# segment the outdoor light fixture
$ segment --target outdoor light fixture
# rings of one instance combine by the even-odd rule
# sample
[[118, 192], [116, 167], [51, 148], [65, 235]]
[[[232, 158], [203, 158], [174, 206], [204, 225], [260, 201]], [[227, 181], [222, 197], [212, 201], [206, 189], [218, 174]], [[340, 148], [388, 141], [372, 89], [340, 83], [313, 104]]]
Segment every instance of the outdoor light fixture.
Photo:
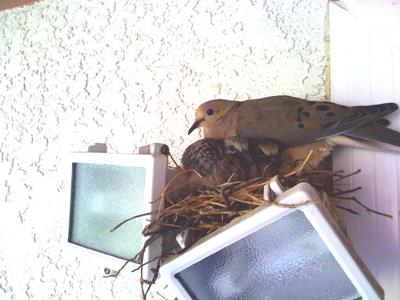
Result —
[[298, 299], [383, 299], [383, 291], [354, 251], [346, 237], [339, 228], [327, 205], [329, 200], [326, 196], [321, 196], [310, 184], [302, 183], [280, 195], [275, 202], [282, 204], [297, 204], [311, 201], [295, 208], [272, 206], [259, 208], [245, 216], [237, 219], [203, 239], [186, 252], [165, 263], [160, 270], [161, 275], [175, 291], [179, 299]]
[[[124, 262], [131, 259], [142, 249], [144, 241], [142, 234], [143, 228], [151, 217], [134, 219], [128, 222], [113, 232], [109, 231], [116, 225], [133, 216], [149, 212], [158, 207], [158, 203], [151, 204], [161, 193], [165, 185], [167, 166], [167, 157], [161, 154], [160, 148], [164, 145], [157, 144], [147, 147], [147, 154], [118, 154], [96, 153], [71, 153], [68, 162], [68, 178], [70, 182], [70, 203], [69, 216], [68, 243], [78, 250], [79, 255], [89, 256], [104, 266], [105, 273], [110, 273], [120, 268]], [[145, 253], [144, 261], [148, 261], [161, 254], [161, 241], [155, 240]], [[154, 266], [150, 263], [146, 267], [144, 277], [152, 279], [152, 275], [148, 272]]]
[[[275, 202], [282, 205], [260, 207], [205, 237], [185, 252], [162, 264], [160, 273], [173, 289], [180, 300], [191, 299], [383, 299], [383, 291], [354, 251], [338, 221], [336, 213], [329, 208], [331, 204], [325, 194], [320, 194], [309, 184], [303, 183], [283, 192], [276, 177], [265, 189], [264, 198], [268, 198], [271, 190], [279, 195]], [[167, 173], [167, 157], [161, 153], [162, 145], [157, 144], [141, 148], [140, 154], [72, 153], [68, 163], [68, 177], [70, 181], [68, 243], [81, 254], [95, 260], [110, 272], [117, 270], [128, 260], [132, 259], [143, 247], [144, 240], [142, 230], [152, 216], [129, 221], [115, 231], [109, 231], [116, 225], [133, 216], [154, 211], [158, 208], [159, 202], [154, 202], [165, 188]], [[161, 255], [161, 238], [152, 242], [145, 254], [143, 261], [147, 262]], [[155, 267], [156, 261], [145, 265], [143, 278], [152, 279], [154, 274], [150, 270]]]

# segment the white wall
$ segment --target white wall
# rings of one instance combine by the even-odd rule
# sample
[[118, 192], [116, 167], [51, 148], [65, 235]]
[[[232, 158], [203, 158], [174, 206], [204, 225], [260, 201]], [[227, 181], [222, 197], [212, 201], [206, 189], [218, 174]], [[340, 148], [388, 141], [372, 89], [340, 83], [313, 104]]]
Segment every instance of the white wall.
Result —
[[[384, 1], [376, 4], [373, 0], [357, 4], [357, 0], [344, 2], [349, 2], [349, 12], [332, 4], [330, 5], [331, 61], [332, 101], [349, 105], [362, 105], [386, 102], [395, 102], [400, 105], [400, 45], [399, 41], [400, 27], [400, 3]], [[400, 158], [399, 154], [378, 153], [356, 149], [343, 149], [335, 152], [333, 159], [335, 169], [342, 169], [350, 172], [361, 169], [361, 173], [350, 178], [345, 183], [348, 189], [362, 186], [362, 190], [356, 191], [355, 196], [366, 205], [375, 210], [391, 215], [392, 219], [367, 213], [358, 205], [345, 200], [342, 204], [360, 212], [360, 216], [345, 214], [348, 231], [356, 250], [385, 291], [385, 300], [400, 300]], [[394, 112], [389, 118], [392, 128], [400, 130], [400, 112]], [[373, 21], [368, 13], [373, 11]], [[397, 14], [397, 19], [389, 17]]]
[[[203, 101], [217, 97], [233, 99], [243, 99], [278, 94], [285, 94], [320, 99], [325, 96], [326, 61], [324, 37], [326, 8], [326, 1], [303, 0], [279, 1], [121, 1], [77, 1], [45, 0], [33, 6], [0, 12], [0, 262], [0, 299], [138, 299], [139, 287], [137, 276], [131, 277], [129, 270], [116, 280], [102, 279], [100, 270], [94, 270], [92, 264], [65, 251], [65, 216], [66, 190], [61, 165], [64, 154], [70, 151], [85, 151], [88, 145], [95, 142], [106, 142], [112, 152], [131, 152], [138, 146], [154, 142], [168, 143], [177, 158], [191, 142], [200, 136], [198, 132], [188, 137], [186, 133], [193, 119], [194, 108]], [[153, 290], [154, 299], [160, 298]]]

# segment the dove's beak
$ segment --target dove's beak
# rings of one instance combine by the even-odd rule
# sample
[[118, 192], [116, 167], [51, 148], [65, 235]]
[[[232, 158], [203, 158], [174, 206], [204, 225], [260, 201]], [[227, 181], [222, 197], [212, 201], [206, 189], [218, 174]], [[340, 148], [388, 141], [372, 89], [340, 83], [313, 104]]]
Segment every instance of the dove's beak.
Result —
[[204, 120], [204, 118], [201, 119], [197, 120], [193, 123], [193, 124], [188, 131], [188, 135], [192, 133], [195, 129], [199, 127], [200, 125]]

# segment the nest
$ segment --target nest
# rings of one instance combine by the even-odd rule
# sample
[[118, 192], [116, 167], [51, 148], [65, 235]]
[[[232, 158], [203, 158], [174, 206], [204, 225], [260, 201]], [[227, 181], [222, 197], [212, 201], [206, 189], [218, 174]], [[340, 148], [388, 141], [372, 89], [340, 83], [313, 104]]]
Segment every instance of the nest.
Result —
[[[117, 276], [127, 263], [133, 261], [140, 265], [132, 271], [140, 270], [142, 295], [145, 300], [151, 286], [155, 283], [162, 260], [185, 251], [202, 238], [229, 223], [236, 218], [244, 215], [258, 207], [274, 205], [283, 206], [275, 201], [266, 201], [263, 196], [263, 187], [271, 181], [272, 177], [259, 177], [243, 182], [228, 182], [213, 189], [190, 190], [185, 188], [185, 184], [171, 188], [180, 176], [184, 176], [188, 171], [181, 170], [167, 184], [160, 198], [156, 200], [160, 203], [157, 211], [132, 217], [114, 227], [112, 232], [127, 222], [135, 218], [153, 215], [152, 221], [143, 230], [143, 235], [148, 238], [141, 251], [132, 259], [122, 266], [120, 270], [112, 276]], [[299, 166], [290, 172], [280, 176], [280, 181], [287, 189], [305, 181], [315, 187], [318, 191], [326, 193], [330, 199], [337, 199], [354, 201], [370, 212], [389, 217], [391, 216], [372, 210], [364, 205], [350, 194], [362, 187], [345, 191], [340, 187], [343, 180], [360, 172], [360, 170], [347, 175], [342, 171], [329, 171], [314, 169], [307, 166], [307, 161], [312, 157], [311, 152], [306, 160]], [[157, 261], [156, 267], [152, 270], [154, 274], [152, 281], [143, 280], [143, 266], [151, 262], [143, 261], [144, 253], [147, 248], [155, 239], [163, 238], [163, 252], [161, 256], [152, 259]], [[360, 214], [352, 209], [343, 207], [335, 203], [330, 204], [354, 214]], [[185, 239], [184, 247], [176, 241], [177, 234]]]

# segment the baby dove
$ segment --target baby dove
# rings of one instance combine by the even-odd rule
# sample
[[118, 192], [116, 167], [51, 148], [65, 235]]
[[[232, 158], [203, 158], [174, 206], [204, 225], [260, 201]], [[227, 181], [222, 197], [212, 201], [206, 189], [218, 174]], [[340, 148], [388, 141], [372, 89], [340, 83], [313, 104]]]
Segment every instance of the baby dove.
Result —
[[[334, 145], [328, 140], [322, 141], [318, 141], [305, 145], [285, 147], [279, 147], [274, 141], [268, 140], [258, 141], [235, 137], [225, 139], [225, 143], [226, 151], [230, 153], [236, 153], [243, 156], [246, 160], [250, 162], [250, 166], [255, 165], [260, 175], [276, 175], [277, 173], [284, 174], [291, 172], [299, 165], [303, 163], [307, 159], [307, 165], [303, 168], [319, 168], [322, 162], [331, 152]], [[266, 174], [260, 171], [260, 169], [269, 166], [265, 170], [270, 172]]]
[[210, 139], [201, 139], [190, 145], [184, 152], [181, 160], [183, 168], [186, 170], [194, 170], [189, 176], [189, 183], [200, 186], [212, 188], [230, 181], [248, 180], [247, 165], [238, 155], [225, 153], [225, 146], [223, 141]]

